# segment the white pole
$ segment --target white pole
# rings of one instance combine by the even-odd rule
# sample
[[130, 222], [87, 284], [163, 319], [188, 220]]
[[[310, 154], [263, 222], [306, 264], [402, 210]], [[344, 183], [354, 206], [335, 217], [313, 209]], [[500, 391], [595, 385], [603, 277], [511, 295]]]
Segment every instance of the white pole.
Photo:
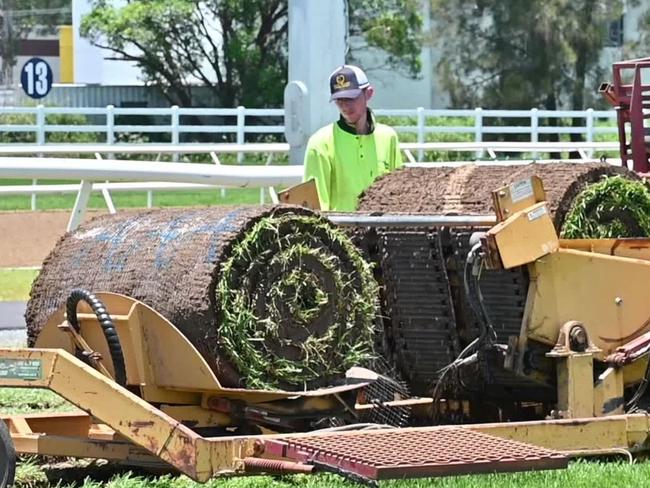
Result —
[[[302, 164], [308, 137], [319, 128], [335, 120], [338, 113], [335, 106], [329, 103], [329, 91], [328, 78], [330, 73], [345, 60], [347, 21], [346, 17], [345, 0], [316, 1], [312, 0], [289, 0], [289, 51], [288, 76], [289, 82], [301, 82], [306, 89], [299, 103], [307, 105], [303, 110], [293, 111], [298, 114], [298, 118], [292, 126], [298, 137], [287, 134], [287, 140], [291, 145], [289, 158], [290, 164]], [[292, 102], [285, 97], [285, 111]]]

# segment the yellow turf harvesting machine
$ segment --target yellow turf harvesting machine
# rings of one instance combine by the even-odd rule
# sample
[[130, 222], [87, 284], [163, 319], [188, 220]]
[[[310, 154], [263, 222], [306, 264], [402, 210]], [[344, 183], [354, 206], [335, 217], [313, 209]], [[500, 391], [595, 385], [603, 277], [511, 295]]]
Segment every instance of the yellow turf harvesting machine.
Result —
[[[650, 342], [650, 302], [642, 283], [650, 282], [650, 239], [559, 240], [548, 207], [540, 178], [532, 177], [492, 192], [497, 224], [473, 236], [462, 274], [467, 299], [478, 320], [478, 331], [430, 383], [430, 394], [412, 397], [401, 382], [361, 367], [350, 368], [335, 385], [298, 391], [225, 385], [188, 337], [161, 314], [134, 298], [112, 293], [76, 291], [48, 319], [31, 348], [0, 350], [0, 387], [49, 388], [79, 408], [71, 413], [4, 416], [0, 424], [2, 487], [12, 482], [16, 453], [107, 459], [128, 464], [162, 465], [200, 481], [223, 475], [335, 472], [366, 483], [386, 479], [437, 476], [465, 473], [563, 468], [571, 456], [641, 452], [649, 449], [650, 419], [646, 413]], [[480, 288], [484, 272], [524, 268], [528, 279], [523, 315], [516, 334], [498, 334], [492, 318], [499, 307], [485, 302]], [[486, 363], [497, 364], [493, 391], [475, 390], [471, 380]], [[365, 225], [413, 226], [427, 219], [385, 215], [365, 218]], [[460, 217], [444, 219], [444, 226], [477, 226], [477, 220]], [[489, 414], [483, 409], [485, 397], [495, 399]], [[442, 225], [431, 218], [426, 225]]]

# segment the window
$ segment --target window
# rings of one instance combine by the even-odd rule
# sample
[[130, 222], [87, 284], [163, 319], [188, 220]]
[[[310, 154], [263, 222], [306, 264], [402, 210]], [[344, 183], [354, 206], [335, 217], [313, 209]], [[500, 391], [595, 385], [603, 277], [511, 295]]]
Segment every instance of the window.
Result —
[[608, 24], [607, 33], [607, 37], [605, 40], [605, 46], [610, 47], [619, 47], [623, 45], [624, 39], [624, 18], [621, 14], [621, 17], [613, 21]]

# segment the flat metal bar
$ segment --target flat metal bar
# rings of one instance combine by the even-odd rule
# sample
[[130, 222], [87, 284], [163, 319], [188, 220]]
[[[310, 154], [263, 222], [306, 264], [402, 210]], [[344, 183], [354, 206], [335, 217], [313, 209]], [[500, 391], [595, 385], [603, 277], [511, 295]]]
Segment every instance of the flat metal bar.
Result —
[[391, 227], [434, 226], [493, 226], [496, 222], [496, 216], [462, 216], [440, 215], [410, 215], [388, 214], [376, 216], [349, 214], [324, 214], [328, 219], [337, 225], [348, 226]]

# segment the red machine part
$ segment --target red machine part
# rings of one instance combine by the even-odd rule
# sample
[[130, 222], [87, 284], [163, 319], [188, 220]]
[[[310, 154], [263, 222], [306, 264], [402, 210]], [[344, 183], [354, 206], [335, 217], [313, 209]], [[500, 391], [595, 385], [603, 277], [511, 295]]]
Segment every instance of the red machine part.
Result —
[[290, 459], [367, 480], [378, 480], [441, 476], [474, 473], [499, 472], [566, 468], [569, 459], [562, 453], [520, 442], [505, 439], [459, 427], [439, 427], [390, 430], [380, 430], [304, 436], [265, 440], [263, 450], [268, 454]]
[[[602, 84], [599, 90], [607, 102], [616, 107], [621, 160], [625, 167], [630, 158], [633, 162], [633, 170], [642, 173], [650, 172], [649, 158], [650, 154], [649, 147], [646, 143], [646, 131], [644, 120], [650, 116], [644, 114], [644, 109], [650, 108], [650, 85], [644, 85], [642, 81], [644, 72], [647, 76], [650, 66], [650, 58], [642, 58], [613, 63], [613, 81], [611, 85], [607, 83]], [[632, 72], [633, 78], [631, 83], [624, 83], [624, 72]], [[630, 140], [628, 141], [626, 131], [627, 123], [630, 127]]]
[[605, 361], [611, 365], [619, 367], [630, 363], [636, 360], [650, 351], [650, 332], [646, 332], [640, 336], [617, 348], [616, 348], [615, 352], [606, 357]]

